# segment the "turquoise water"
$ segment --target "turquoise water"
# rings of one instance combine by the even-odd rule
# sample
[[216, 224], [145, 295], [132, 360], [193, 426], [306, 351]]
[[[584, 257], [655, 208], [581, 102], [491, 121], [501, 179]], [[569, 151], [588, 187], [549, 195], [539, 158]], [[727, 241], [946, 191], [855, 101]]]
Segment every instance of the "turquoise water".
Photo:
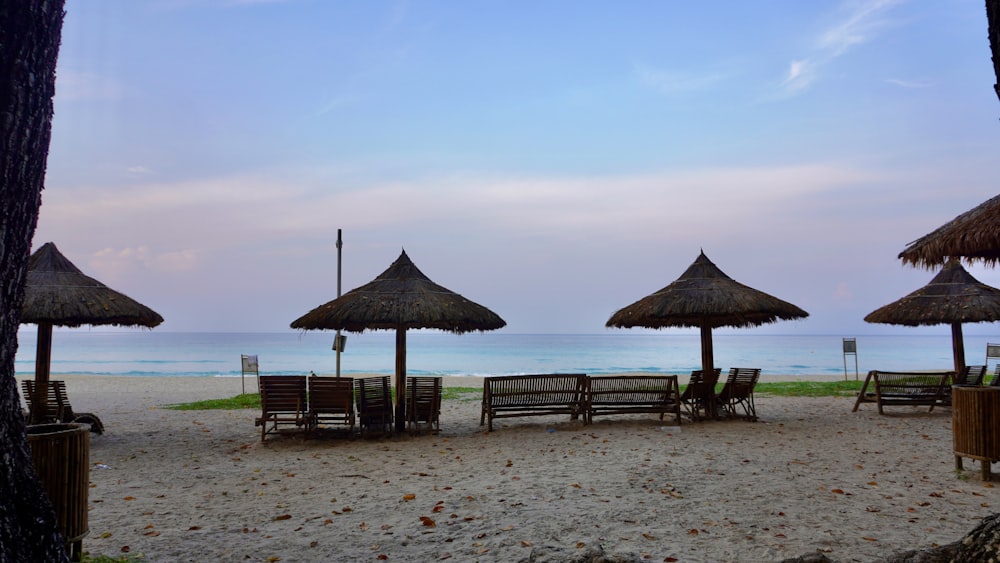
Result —
[[[642, 333], [619, 331], [588, 335], [574, 335], [484, 333], [459, 335], [434, 331], [412, 331], [407, 334], [407, 373], [414, 375], [506, 375], [524, 373], [576, 373], [599, 374], [637, 371], [654, 373], [685, 374], [700, 367], [700, 342], [697, 334]], [[332, 332], [236, 333], [188, 333], [139, 330], [116, 332], [57, 329], [53, 337], [51, 372], [114, 375], [165, 376], [240, 376], [240, 354], [258, 354], [262, 374], [332, 374], [337, 371]], [[758, 335], [746, 334], [714, 336], [715, 365], [724, 368], [739, 366], [761, 368], [764, 374], [811, 375], [844, 374], [842, 336]], [[953, 363], [949, 335], [858, 336], [857, 370], [950, 369]], [[345, 375], [364, 373], [393, 374], [395, 363], [395, 335], [387, 331], [347, 335], [347, 347], [341, 358], [341, 373]], [[24, 330], [20, 335], [15, 367], [17, 374], [34, 373], [35, 333]], [[965, 337], [967, 364], [984, 364], [986, 340], [1000, 342], [1000, 338]], [[848, 373], [853, 379], [855, 356], [847, 356]]]

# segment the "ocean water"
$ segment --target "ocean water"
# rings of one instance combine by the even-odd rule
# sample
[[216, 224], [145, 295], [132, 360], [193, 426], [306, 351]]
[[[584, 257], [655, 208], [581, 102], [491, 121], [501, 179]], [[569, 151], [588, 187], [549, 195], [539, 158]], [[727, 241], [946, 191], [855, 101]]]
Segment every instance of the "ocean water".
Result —
[[[407, 333], [407, 373], [413, 375], [510, 375], [526, 373], [585, 373], [593, 375], [626, 372], [685, 374], [700, 367], [700, 342], [698, 334], [642, 333], [616, 330], [598, 334], [529, 334], [477, 333], [458, 335], [434, 331], [411, 331]], [[104, 331], [56, 328], [53, 336], [51, 373], [146, 376], [240, 376], [241, 370], [240, 354], [257, 354], [262, 374], [335, 374], [337, 357], [331, 348], [334, 332], [230, 333], [195, 333], [142, 330]], [[844, 375], [846, 358], [848, 378], [855, 377], [855, 359], [861, 376], [870, 370], [950, 369], [953, 364], [950, 335], [857, 336], [857, 355], [844, 356], [842, 336], [760, 335], [749, 333], [715, 335], [713, 341], [716, 367], [759, 367], [765, 375]], [[341, 357], [341, 373], [348, 376], [362, 373], [393, 374], [395, 363], [395, 333], [381, 331], [359, 334], [347, 333], [347, 346]], [[21, 331], [15, 365], [17, 374], [34, 373], [36, 337], [34, 331]], [[1000, 337], [965, 337], [967, 364], [983, 364], [987, 340], [1000, 342]], [[997, 360], [990, 360], [991, 372]]]

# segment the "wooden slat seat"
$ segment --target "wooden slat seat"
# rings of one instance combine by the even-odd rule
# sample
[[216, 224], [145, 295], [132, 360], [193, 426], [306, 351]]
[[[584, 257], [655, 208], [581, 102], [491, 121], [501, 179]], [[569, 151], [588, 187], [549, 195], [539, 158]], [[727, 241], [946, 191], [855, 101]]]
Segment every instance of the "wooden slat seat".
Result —
[[484, 381], [481, 420], [480, 425], [487, 424], [488, 432], [493, 431], [493, 418], [569, 414], [574, 421], [584, 415], [586, 374], [533, 374], [527, 375], [486, 377]]
[[425, 424], [433, 431], [440, 431], [440, 416], [442, 393], [442, 378], [429, 376], [413, 376], [407, 378], [407, 406], [406, 411], [408, 427], [412, 430], [419, 430], [421, 424]]
[[594, 416], [638, 413], [659, 414], [660, 421], [668, 414], [672, 414], [680, 425], [680, 393], [676, 375], [628, 375], [626, 376], [587, 376], [585, 423], [590, 424]]
[[[852, 411], [856, 411], [862, 402], [877, 402], [879, 414], [884, 414], [883, 406], [929, 406], [932, 411], [934, 406], [946, 404], [946, 389], [956, 374], [952, 371], [904, 372], [895, 372], [872, 370], [867, 375]], [[874, 384], [874, 393], [868, 392], [869, 384]]]
[[354, 390], [353, 378], [341, 378], [312, 376], [308, 378], [309, 428], [311, 432], [315, 432], [321, 424], [346, 426], [349, 432], [353, 432], [355, 427]]
[[259, 379], [261, 404], [261, 416], [255, 419], [255, 426], [261, 426], [261, 442], [265, 441], [267, 433], [280, 432], [282, 428], [291, 426], [296, 431], [306, 431], [309, 427], [309, 416], [307, 402], [307, 387], [306, 376], [260, 375]]
[[[56, 423], [84, 423], [90, 425], [90, 432], [97, 434], [104, 434], [104, 425], [96, 414], [85, 412], [74, 412], [67, 394], [64, 380], [50, 380], [41, 384], [45, 389], [41, 390], [32, 379], [22, 380], [22, 388], [26, 402], [29, 408], [29, 420], [31, 424]], [[36, 391], [44, 392], [46, 399], [46, 404], [44, 412], [40, 412], [38, 403], [40, 396], [36, 395]]]

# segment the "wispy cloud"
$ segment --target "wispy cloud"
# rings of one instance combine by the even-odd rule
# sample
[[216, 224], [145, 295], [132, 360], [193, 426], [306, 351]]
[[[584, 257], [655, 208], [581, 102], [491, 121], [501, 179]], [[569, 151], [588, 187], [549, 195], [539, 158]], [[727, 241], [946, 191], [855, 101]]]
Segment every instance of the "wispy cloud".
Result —
[[640, 63], [635, 63], [633, 67], [633, 72], [641, 82], [664, 94], [672, 94], [707, 90], [725, 79], [725, 74], [720, 72], [708, 71], [701, 73], [664, 70]]
[[886, 79], [885, 82], [893, 85], [908, 89], [919, 89], [931, 87], [933, 84], [927, 82], [903, 80], [899, 79]]
[[809, 60], [795, 60], [790, 63], [788, 73], [782, 84], [788, 93], [798, 91], [805, 88], [811, 83], [813, 74], [812, 70], [813, 66]]
[[357, 96], [347, 95], [338, 95], [330, 98], [324, 101], [320, 107], [316, 112], [314, 116], [317, 117], [322, 116], [349, 105], [356, 103], [361, 99]]
[[888, 14], [895, 7], [906, 0], [854, 0], [843, 3], [840, 9], [846, 13], [839, 22], [820, 34], [815, 47], [808, 56], [793, 60], [789, 65], [788, 71], [781, 84], [783, 95], [790, 96], [807, 89], [820, 77], [820, 70], [855, 47], [867, 43], [877, 36], [885, 28], [893, 23]]
[[129, 175], [135, 177], [143, 177], [148, 176], [154, 174], [154, 171], [144, 166], [138, 165], [129, 167], [126, 170]]
[[845, 20], [825, 32], [820, 38], [820, 47], [830, 51], [833, 57], [840, 56], [854, 46], [866, 43], [882, 29], [891, 23], [885, 14], [897, 5], [901, 4], [904, 0], [866, 0], [859, 2], [853, 1], [844, 5], [849, 12]]

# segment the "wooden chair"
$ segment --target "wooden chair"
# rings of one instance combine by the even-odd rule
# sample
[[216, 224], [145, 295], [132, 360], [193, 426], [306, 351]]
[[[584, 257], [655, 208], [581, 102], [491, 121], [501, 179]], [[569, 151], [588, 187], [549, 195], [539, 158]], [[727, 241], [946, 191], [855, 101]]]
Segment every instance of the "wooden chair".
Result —
[[998, 364], [995, 369], [994, 375], [989, 383], [989, 386], [996, 387], [1000, 387], [1000, 364]]
[[[706, 401], [706, 397], [715, 397], [715, 389], [706, 389], [707, 384], [704, 379], [702, 370], [693, 370], [687, 384], [679, 399], [682, 405], [684, 405], [688, 417], [693, 421], [699, 420], [706, 417], [708, 412], [708, 406]], [[715, 368], [715, 375], [718, 376], [721, 372], [721, 368]]]
[[442, 389], [442, 377], [407, 377], [407, 406], [406, 411], [408, 428], [412, 430], [419, 430], [421, 424], [426, 424], [432, 431], [436, 432], [440, 430], [439, 418], [440, 416]]
[[317, 431], [320, 424], [341, 425], [346, 426], [348, 431], [352, 434], [355, 427], [355, 415], [353, 391], [354, 386], [352, 378], [337, 378], [312, 376], [308, 378], [309, 428], [311, 433]]
[[[84, 423], [90, 425], [90, 431], [96, 434], [104, 434], [104, 425], [96, 414], [84, 412], [78, 413], [74, 412], [67, 395], [64, 380], [51, 380], [37, 387], [34, 380], [28, 379], [22, 381], [22, 387], [26, 402], [29, 408], [28, 420], [32, 424], [57, 423]], [[36, 391], [46, 395], [46, 407], [42, 413], [37, 406], [42, 395], [36, 395]]]
[[[718, 406], [727, 416], [744, 418], [749, 421], [757, 421], [753, 393], [754, 389], [759, 379], [761, 370], [757, 368], [731, 368], [726, 383], [716, 398]], [[737, 411], [742, 409], [742, 415]]]
[[255, 426], [261, 426], [261, 442], [265, 441], [267, 433], [280, 432], [282, 426], [293, 426], [295, 431], [307, 431], [309, 427], [309, 416], [307, 402], [307, 392], [306, 376], [293, 376], [261, 375], [259, 379], [261, 404], [261, 416], [255, 419]]
[[987, 366], [983, 365], [977, 365], [975, 366], [966, 366], [963, 370], [955, 379], [953, 384], [961, 385], [982, 386], [987, 370]]
[[[981, 386], [987, 370], [986, 365], [978, 365], [976, 366], [965, 366], [961, 373], [955, 376], [951, 384], [953, 385], [972, 386], [977, 387]], [[952, 406], [952, 389], [950, 385], [944, 387], [944, 396], [941, 403], [945, 406]]]
[[391, 389], [389, 376], [360, 378], [355, 379], [357, 412], [358, 421], [362, 432], [376, 431], [381, 432], [391, 432], [393, 428], [393, 409]]

